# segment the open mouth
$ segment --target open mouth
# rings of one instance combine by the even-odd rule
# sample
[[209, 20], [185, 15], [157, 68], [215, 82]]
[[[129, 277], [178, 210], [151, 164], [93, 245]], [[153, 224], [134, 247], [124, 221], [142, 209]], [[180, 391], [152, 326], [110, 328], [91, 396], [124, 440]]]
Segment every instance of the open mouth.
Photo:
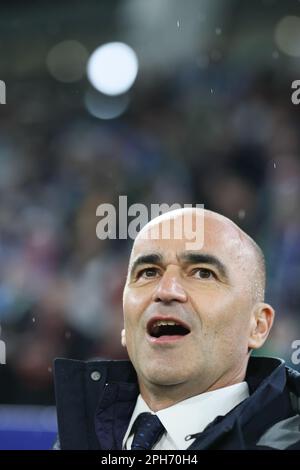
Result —
[[163, 336], [185, 336], [191, 332], [187, 325], [184, 324], [180, 321], [176, 320], [156, 319], [152, 319], [148, 324], [147, 330], [149, 335], [154, 338], [159, 338]]

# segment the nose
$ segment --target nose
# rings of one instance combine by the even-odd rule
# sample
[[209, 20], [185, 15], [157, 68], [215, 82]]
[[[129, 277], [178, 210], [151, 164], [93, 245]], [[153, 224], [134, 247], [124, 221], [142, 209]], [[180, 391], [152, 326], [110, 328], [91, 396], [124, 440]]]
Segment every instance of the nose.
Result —
[[187, 295], [182, 285], [178, 276], [174, 273], [169, 272], [165, 271], [165, 272], [157, 286], [153, 295], [153, 301], [158, 302], [169, 303], [173, 301], [182, 302], [187, 302]]

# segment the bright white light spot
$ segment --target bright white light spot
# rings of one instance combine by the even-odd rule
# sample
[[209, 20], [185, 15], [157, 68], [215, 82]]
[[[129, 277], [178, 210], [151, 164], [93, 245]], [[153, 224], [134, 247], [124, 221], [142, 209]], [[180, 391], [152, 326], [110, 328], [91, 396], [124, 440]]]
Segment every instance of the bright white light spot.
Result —
[[244, 209], [240, 209], [242, 210], [239, 210], [238, 215], [239, 219], [241, 219], [241, 220], [245, 218], [246, 213]]
[[79, 80], [84, 76], [86, 64], [88, 57], [88, 53], [84, 46], [79, 42], [75, 40], [65, 40], [55, 45], [49, 52], [46, 59], [46, 63], [49, 71], [56, 80], [67, 83], [75, 82]]
[[177, 28], [181, 27], [180, 26], [180, 23], [178, 19], [177, 24]]
[[275, 40], [279, 49], [286, 54], [295, 57], [300, 57], [300, 18], [295, 16], [287, 16], [280, 20], [276, 27], [275, 32]]
[[115, 42], [111, 43], [108, 43], [96, 49], [92, 54], [89, 59], [87, 67], [87, 75], [92, 85], [99, 91], [107, 95], [118, 95], [127, 92], [133, 84], [136, 78], [138, 70], [138, 60], [136, 55], [132, 48], [125, 44], [120, 42]]

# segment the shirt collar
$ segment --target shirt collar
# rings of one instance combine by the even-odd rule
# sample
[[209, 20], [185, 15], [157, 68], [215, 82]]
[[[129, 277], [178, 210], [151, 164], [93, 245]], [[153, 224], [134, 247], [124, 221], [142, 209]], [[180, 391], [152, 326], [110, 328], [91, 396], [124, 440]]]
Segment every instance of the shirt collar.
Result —
[[203, 431], [209, 423], [213, 421], [218, 416], [224, 416], [236, 406], [249, 396], [249, 391], [247, 382], [242, 382], [233, 385], [191, 397], [176, 404], [155, 413], [150, 409], [143, 399], [141, 395], [139, 395], [126, 433], [124, 437], [123, 444], [125, 443], [131, 433], [133, 424], [140, 413], [149, 412], [158, 416], [170, 437], [175, 442], [177, 449], [186, 449], [193, 441], [186, 442], [186, 436], [198, 433]]

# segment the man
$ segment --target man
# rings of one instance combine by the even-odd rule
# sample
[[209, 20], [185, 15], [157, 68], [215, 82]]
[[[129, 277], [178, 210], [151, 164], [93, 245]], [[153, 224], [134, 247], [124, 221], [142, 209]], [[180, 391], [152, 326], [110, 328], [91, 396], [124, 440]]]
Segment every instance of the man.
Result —
[[[153, 220], [142, 229], [133, 245], [123, 299], [124, 315], [123, 345], [127, 347], [130, 361], [103, 361], [85, 362], [57, 359], [56, 364], [56, 390], [60, 445], [62, 449], [133, 449], [174, 450], [191, 449], [300, 449], [300, 374], [285, 367], [282, 360], [270, 358], [250, 358], [251, 352], [261, 347], [267, 338], [273, 323], [274, 309], [264, 301], [265, 277], [264, 257], [256, 243], [230, 220], [218, 214], [200, 209], [182, 209], [169, 212]], [[191, 238], [184, 229], [187, 222], [196, 235], [203, 231], [203, 243], [195, 236], [197, 243], [191, 244]], [[178, 237], [178, 227], [184, 228]]]

